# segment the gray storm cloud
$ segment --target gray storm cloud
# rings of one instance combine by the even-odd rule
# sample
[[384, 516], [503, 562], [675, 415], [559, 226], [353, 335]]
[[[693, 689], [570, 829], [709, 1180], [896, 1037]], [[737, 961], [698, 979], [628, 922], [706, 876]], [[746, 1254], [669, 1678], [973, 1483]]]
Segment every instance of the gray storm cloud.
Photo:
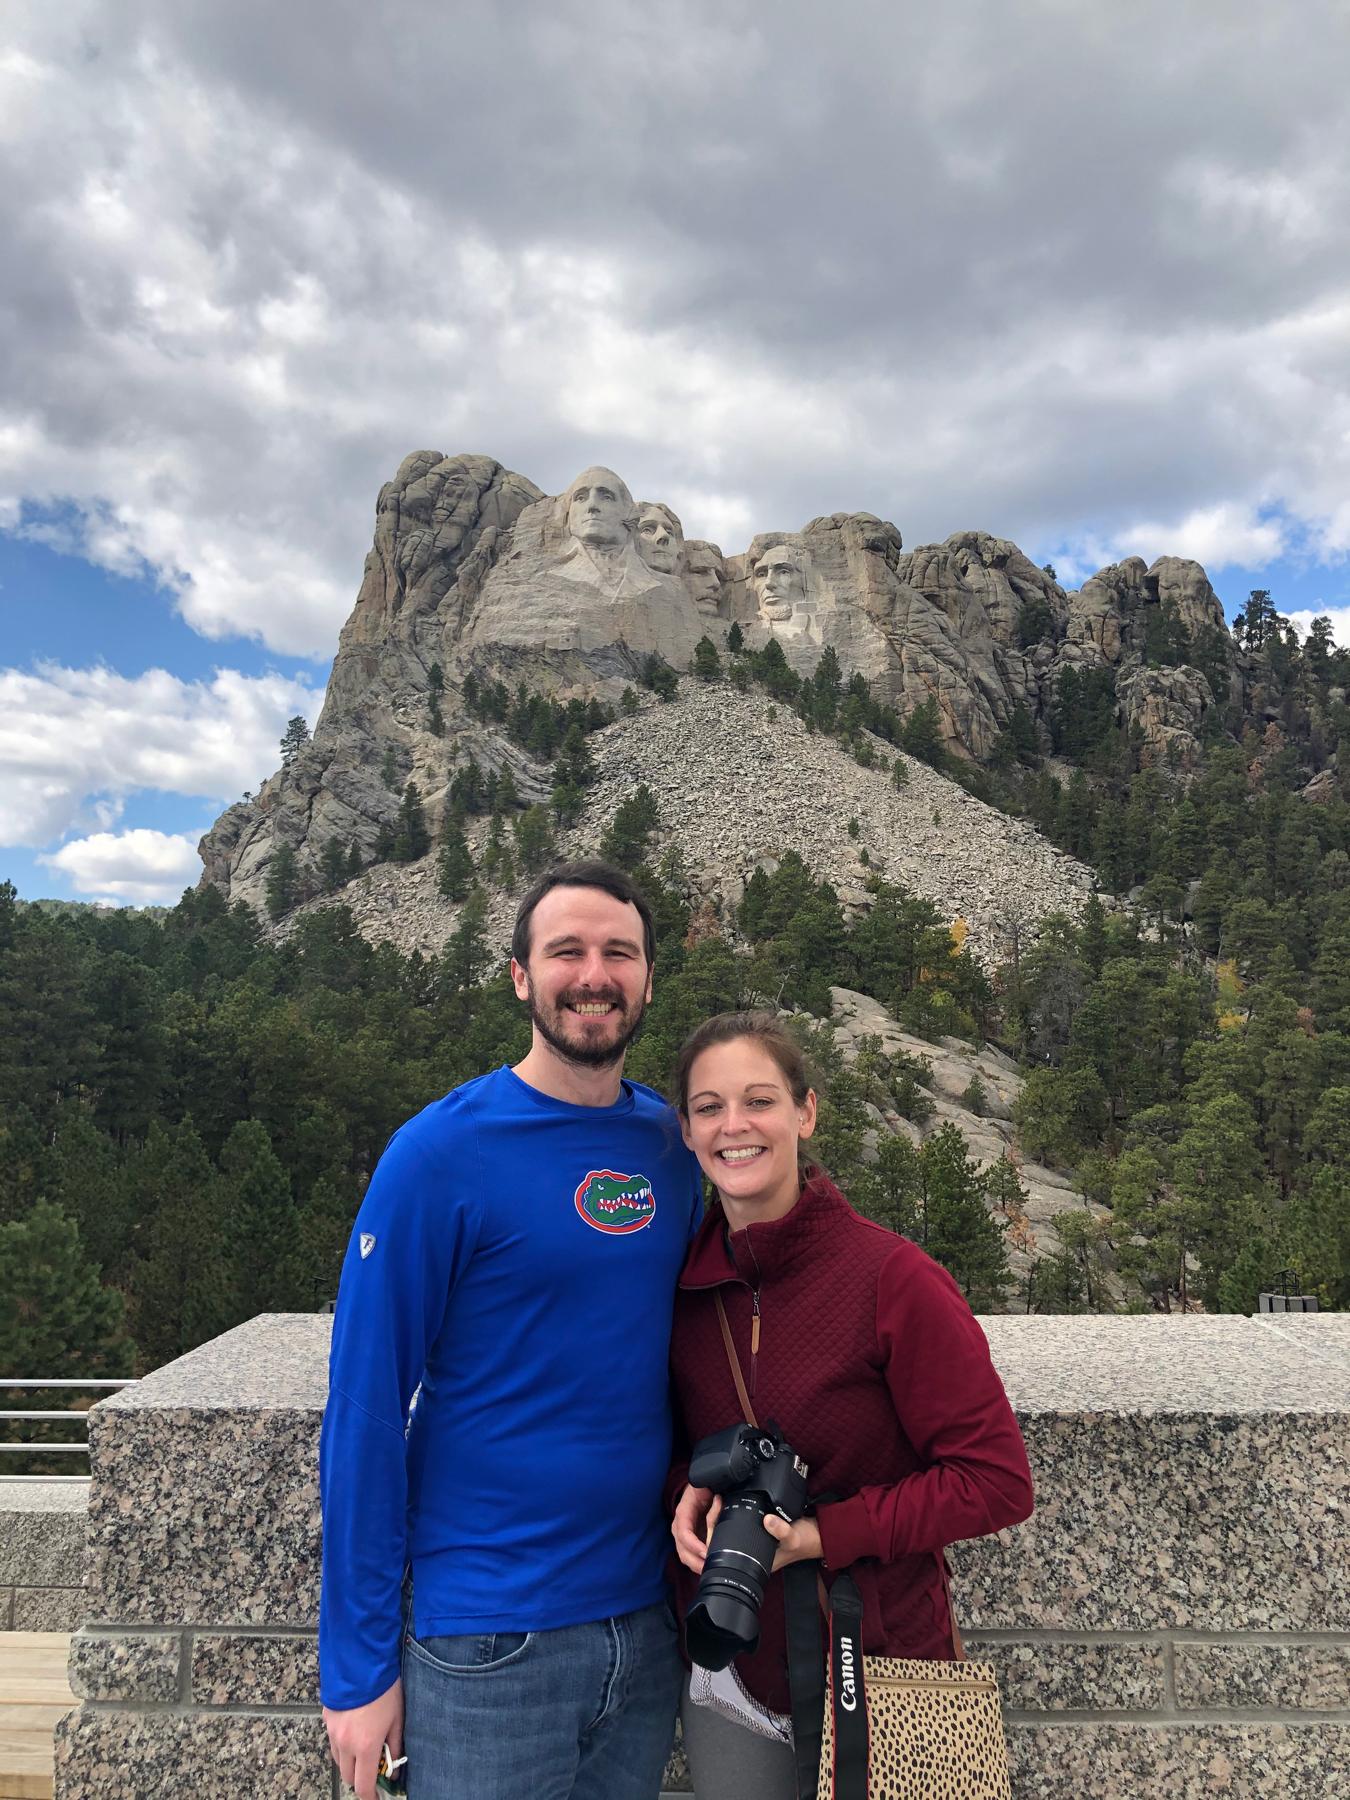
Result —
[[208, 636], [255, 635], [280, 650], [328, 653], [356, 588], [376, 489], [410, 447], [487, 451], [554, 491], [574, 469], [599, 460], [678, 507], [688, 532], [739, 549], [750, 534], [847, 506], [895, 517], [911, 544], [981, 525], [1040, 553], [1203, 548], [1215, 565], [1256, 560], [1295, 536], [1329, 556], [1350, 549], [1350, 406], [1344, 380], [1350, 312], [1345, 241], [1347, 15], [1318, 0], [1296, 10], [949, 6], [940, 12], [842, 5], [526, 6], [405, 12], [354, 4], [118, 4], [14, 6], [0, 66], [0, 232], [9, 248], [0, 285], [0, 518], [70, 532], [99, 561], [153, 569]]

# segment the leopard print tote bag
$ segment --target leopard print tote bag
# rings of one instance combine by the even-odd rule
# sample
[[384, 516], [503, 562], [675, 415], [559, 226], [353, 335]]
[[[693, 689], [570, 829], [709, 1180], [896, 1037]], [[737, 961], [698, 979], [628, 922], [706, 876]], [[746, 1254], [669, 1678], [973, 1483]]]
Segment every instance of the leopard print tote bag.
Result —
[[841, 1573], [830, 1592], [831, 1651], [827, 1673], [818, 1800], [1012, 1800], [997, 1678], [989, 1666], [965, 1660], [935, 1661], [861, 1655], [861, 1600], [852, 1578]]

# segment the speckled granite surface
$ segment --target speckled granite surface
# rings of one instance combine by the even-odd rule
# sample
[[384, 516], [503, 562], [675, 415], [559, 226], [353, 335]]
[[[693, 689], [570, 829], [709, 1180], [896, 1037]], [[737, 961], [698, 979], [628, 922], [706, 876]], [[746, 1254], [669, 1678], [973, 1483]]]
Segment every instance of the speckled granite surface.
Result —
[[0, 1479], [0, 1584], [22, 1587], [68, 1587], [81, 1584], [84, 1567], [85, 1521], [90, 1489], [88, 1483], [36, 1482]]
[[1047, 1413], [1058, 1416], [1123, 1415], [1148, 1418], [1165, 1415], [1234, 1417], [1332, 1413], [1350, 1408], [1350, 1370], [1333, 1358], [1321, 1363], [1296, 1339], [1257, 1320], [1233, 1316], [998, 1316], [980, 1318], [1012, 1403], [1024, 1419]]
[[1039, 1712], [1127, 1710], [1156, 1710], [1166, 1704], [1165, 1653], [1162, 1643], [1065, 1643], [1040, 1640], [991, 1642], [971, 1637], [966, 1645], [969, 1656], [990, 1663], [996, 1670], [1004, 1707], [1012, 1711]]
[[281, 1795], [300, 1800], [331, 1800], [333, 1790], [326, 1736], [319, 1717], [196, 1715], [96, 1709], [86, 1704], [67, 1714], [57, 1725], [55, 1740], [55, 1800], [149, 1800], [170, 1796], [183, 1800], [265, 1800]]
[[1279, 1333], [1287, 1344], [1304, 1352], [1337, 1363], [1350, 1369], [1350, 1313], [1319, 1313], [1315, 1314], [1274, 1314], [1256, 1315], [1253, 1320], [1264, 1329]]
[[196, 1704], [251, 1706], [318, 1703], [317, 1638], [307, 1635], [274, 1637], [246, 1633], [196, 1634], [191, 1649], [191, 1697]]
[[90, 1418], [94, 1475], [89, 1517], [89, 1570], [93, 1615], [122, 1622], [311, 1625], [317, 1616], [320, 1550], [317, 1460], [318, 1410], [210, 1409], [144, 1409]]
[[[1350, 1797], [1350, 1712], [1341, 1644], [1163, 1643], [1171, 1632], [1350, 1634], [1350, 1320], [1198, 1318], [998, 1318], [981, 1321], [1024, 1427], [1038, 1487], [1038, 1514], [1014, 1533], [955, 1549], [957, 1611], [1001, 1670], [1022, 1800], [1265, 1794]], [[242, 1713], [83, 1707], [63, 1730], [59, 1795], [331, 1793], [318, 1718], [262, 1710], [312, 1703], [319, 1550], [316, 1462], [330, 1320], [307, 1316], [260, 1318], [94, 1408], [90, 1615], [129, 1628], [156, 1622], [189, 1629], [190, 1706], [250, 1708]], [[1345, 1709], [1335, 1721], [1299, 1721], [1312, 1709]], [[127, 1776], [125, 1744], [140, 1761], [141, 1786]], [[294, 1636], [224, 1628], [297, 1626]], [[1056, 1633], [1094, 1634], [1109, 1641], [1069, 1642]], [[1235, 1708], [1268, 1716], [1222, 1721]]]
[[1174, 1679], [1178, 1707], [1191, 1709], [1350, 1710], [1350, 1644], [1177, 1644], [1174, 1648]]
[[178, 1700], [182, 1651], [180, 1633], [130, 1634], [85, 1630], [72, 1636], [67, 1676], [73, 1693], [83, 1699], [153, 1702]]
[[82, 1624], [88, 1612], [89, 1604], [87, 1590], [83, 1588], [40, 1588], [13, 1589], [12, 1629], [19, 1631], [72, 1632]]
[[1295, 1726], [1280, 1724], [1202, 1725], [1188, 1726], [1133, 1724], [1013, 1725], [1007, 1729], [1015, 1800], [1278, 1800], [1339, 1800], [1350, 1792], [1350, 1725]]

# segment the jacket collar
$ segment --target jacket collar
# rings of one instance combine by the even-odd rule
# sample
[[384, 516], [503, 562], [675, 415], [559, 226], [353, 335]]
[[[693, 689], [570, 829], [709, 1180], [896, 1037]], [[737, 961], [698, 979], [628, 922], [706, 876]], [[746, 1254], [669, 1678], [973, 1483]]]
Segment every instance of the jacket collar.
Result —
[[845, 1199], [824, 1171], [811, 1167], [800, 1196], [791, 1210], [779, 1219], [755, 1222], [738, 1231], [730, 1232], [720, 1202], [714, 1199], [691, 1246], [678, 1286], [683, 1289], [704, 1289], [735, 1281], [757, 1288], [766, 1277], [776, 1276], [813, 1253], [815, 1248], [851, 1211]]

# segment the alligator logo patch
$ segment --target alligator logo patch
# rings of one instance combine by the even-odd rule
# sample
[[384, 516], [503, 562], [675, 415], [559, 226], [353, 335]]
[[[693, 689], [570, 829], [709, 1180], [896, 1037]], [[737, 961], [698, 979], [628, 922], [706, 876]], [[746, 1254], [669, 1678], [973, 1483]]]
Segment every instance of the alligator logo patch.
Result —
[[629, 1175], [607, 1170], [589, 1171], [575, 1191], [574, 1202], [579, 1215], [595, 1229], [613, 1235], [632, 1233], [649, 1225], [655, 1215], [656, 1205], [650, 1182], [643, 1174]]

